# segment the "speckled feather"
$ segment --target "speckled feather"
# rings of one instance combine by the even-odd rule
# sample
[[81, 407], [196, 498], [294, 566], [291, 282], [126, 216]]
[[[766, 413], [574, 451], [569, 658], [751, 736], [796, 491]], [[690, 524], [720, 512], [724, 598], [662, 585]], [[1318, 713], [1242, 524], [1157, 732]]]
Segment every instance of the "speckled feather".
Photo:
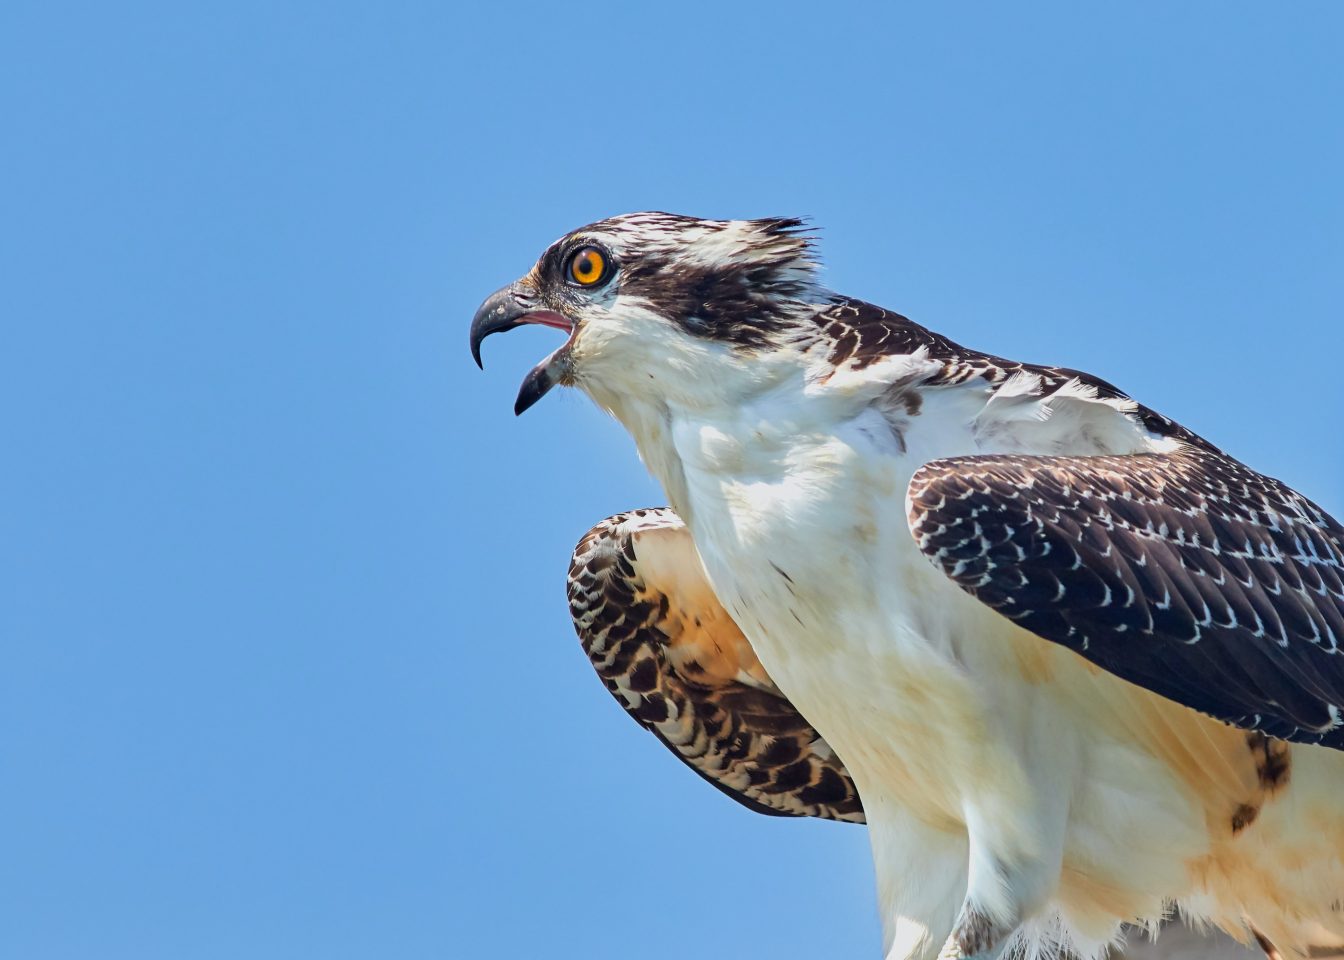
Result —
[[1230, 723], [1286, 739], [1344, 748], [1344, 730], [1339, 724], [1344, 685], [1344, 529], [1315, 504], [1281, 484], [1215, 452], [1194, 448], [1177, 454], [1092, 457], [973, 456], [934, 461], [916, 473], [909, 494], [911, 528], [922, 550], [965, 590], [1032, 632], [1069, 647], [1113, 673]]
[[[569, 607], [581, 645], [610, 692], [632, 718], [711, 784], [753, 811], [774, 815], [815, 817], [861, 823], [865, 821], [856, 788], [840, 760], [753, 661], [757, 677], [727, 678], [709, 658], [729, 655], [728, 646], [745, 643], [709, 590], [685, 590], [685, 580], [703, 575], [681, 563], [682, 588], [675, 591], [648, 576], [649, 562], [641, 563], [641, 555], [660, 548], [658, 542], [646, 534], [655, 531], [690, 539], [679, 519], [669, 509], [650, 509], [617, 515], [598, 524], [580, 542], [573, 555], [568, 580]], [[698, 627], [713, 621], [724, 625], [697, 654], [699, 661], [676, 656], [672, 634], [675, 630], [672, 607], [693, 600], [698, 609], [686, 610], [686, 617]]]
[[1030, 374], [1038, 379], [1032, 396], [1045, 400], [1069, 384], [1081, 384], [1095, 392], [1096, 398], [1129, 406], [1137, 419], [1153, 433], [1210, 451], [1218, 451], [1211, 443], [1172, 420], [1135, 401], [1106, 380], [1072, 368], [1023, 363], [969, 349], [893, 311], [854, 298], [836, 297], [817, 312], [813, 321], [830, 343], [828, 362], [837, 368], [861, 370], [882, 359], [919, 354], [939, 363], [937, 372], [921, 378], [913, 387], [947, 387], [979, 380], [989, 388], [999, 387], [1015, 375]]

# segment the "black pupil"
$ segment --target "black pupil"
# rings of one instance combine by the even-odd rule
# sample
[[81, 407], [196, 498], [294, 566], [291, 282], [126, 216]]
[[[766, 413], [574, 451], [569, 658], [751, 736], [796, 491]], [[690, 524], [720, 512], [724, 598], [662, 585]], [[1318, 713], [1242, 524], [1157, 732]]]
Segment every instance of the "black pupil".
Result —
[[586, 252], [581, 254], [577, 266], [577, 271], [581, 277], [587, 278], [596, 272], [596, 265], [593, 254]]

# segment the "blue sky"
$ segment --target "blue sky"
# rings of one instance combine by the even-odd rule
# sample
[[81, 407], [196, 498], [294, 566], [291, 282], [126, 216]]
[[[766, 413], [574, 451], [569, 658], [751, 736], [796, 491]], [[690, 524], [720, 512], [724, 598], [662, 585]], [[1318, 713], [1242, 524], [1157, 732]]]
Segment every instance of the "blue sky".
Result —
[[4, 349], [0, 351], [0, 956], [29, 958], [584, 957], [876, 956], [879, 938], [863, 829], [754, 817], [706, 787], [621, 714], [589, 670], [565, 616], [564, 572], [571, 545], [596, 520], [621, 509], [664, 502], [622, 432], [579, 396], [553, 395], [518, 421], [510, 411], [520, 377], [559, 337], [538, 329], [489, 342], [484, 375], [468, 359], [467, 323], [482, 297], [523, 272], [556, 235], [604, 215], [648, 207], [715, 217], [807, 214], [820, 228], [828, 281], [983, 350], [1092, 370], [1342, 514], [1340, 324], [1344, 314], [1344, 9], [1336, 3], [1031, 4], [666, 6], [658, 12], [575, 4], [56, 4], [8, 0], [0, 11], [0, 252]]

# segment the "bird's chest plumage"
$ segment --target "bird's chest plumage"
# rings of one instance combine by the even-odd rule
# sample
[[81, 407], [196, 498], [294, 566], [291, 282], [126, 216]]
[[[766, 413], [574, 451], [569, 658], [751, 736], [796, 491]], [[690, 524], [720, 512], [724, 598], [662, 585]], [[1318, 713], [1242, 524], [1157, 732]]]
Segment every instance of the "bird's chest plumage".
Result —
[[1229, 822], [1239, 804], [1258, 795], [1243, 736], [1104, 674], [1067, 650], [1028, 634], [960, 590], [923, 556], [908, 528], [904, 494], [916, 469], [935, 458], [985, 451], [986, 443], [959, 415], [895, 425], [871, 409], [818, 430], [784, 416], [673, 420], [669, 432], [678, 469], [674, 507], [686, 518], [714, 591], [748, 638], [766, 672], [839, 754], [856, 781], [871, 826], [880, 881], [898, 887], [913, 855], [942, 870], [965, 870], [967, 835], [994, 861], [1044, 864], [1022, 885], [1051, 890], [1061, 877], [1096, 876], [1103, 896], [1071, 888], [1042, 915], [1063, 909], [1080, 930], [1107, 931], [1117, 918], [1155, 916], [1162, 910], [1161, 895], [1177, 896], [1193, 883], [1185, 865], [1214, 862], [1207, 822]]
[[[926, 442], [915, 429], [899, 435], [881, 414], [871, 409], [824, 431], [778, 419], [681, 420], [671, 430], [683, 472], [687, 503], [676, 506], [687, 517], [710, 580], [723, 603], [749, 637], [767, 671], [845, 759], [858, 778], [872, 789], [910, 779], [945, 782], [932, 771], [946, 768], [948, 743], [974, 743], [978, 715], [968, 674], [952, 639], [966, 632], [960, 619], [979, 620], [986, 615], [919, 554], [905, 520], [905, 491], [912, 473], [924, 462], [972, 441], [947, 435]], [[924, 788], [928, 819], [944, 821], [957, 801]], [[776, 431], [765, 425], [772, 422], [788, 425]]]

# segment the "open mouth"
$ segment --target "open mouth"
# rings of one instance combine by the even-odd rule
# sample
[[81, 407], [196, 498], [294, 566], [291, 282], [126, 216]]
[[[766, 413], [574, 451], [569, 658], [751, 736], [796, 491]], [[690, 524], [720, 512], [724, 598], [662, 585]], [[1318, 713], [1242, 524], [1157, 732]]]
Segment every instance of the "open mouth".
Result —
[[[572, 337], [574, 324], [558, 312], [533, 309], [528, 297], [515, 284], [498, 291], [487, 298], [475, 314], [470, 328], [470, 345], [473, 358], [479, 367], [483, 367], [480, 351], [481, 345], [485, 338], [495, 333], [505, 332], [526, 324], [534, 324], [562, 330]], [[568, 366], [568, 350], [570, 339], [529, 371], [522, 383], [514, 406], [515, 414], [519, 415], [533, 405], [564, 377]]]

